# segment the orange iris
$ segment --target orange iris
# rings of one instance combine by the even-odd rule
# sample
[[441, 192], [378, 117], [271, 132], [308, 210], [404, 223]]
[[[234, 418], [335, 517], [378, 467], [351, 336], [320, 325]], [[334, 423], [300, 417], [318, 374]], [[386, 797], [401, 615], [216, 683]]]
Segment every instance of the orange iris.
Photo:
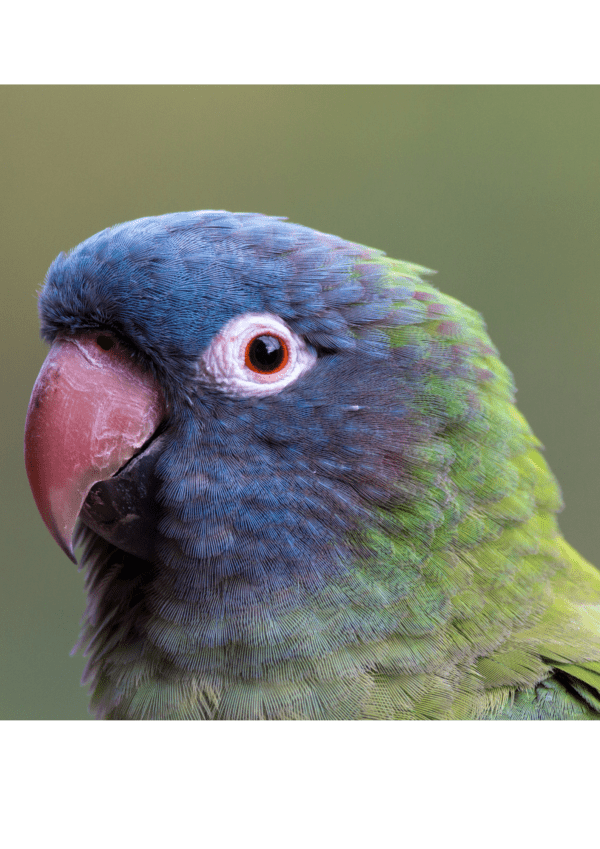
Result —
[[287, 364], [289, 360], [289, 350], [286, 341], [278, 335], [266, 332], [253, 337], [248, 343], [245, 350], [245, 365], [255, 373], [264, 374], [273, 374], [282, 370]]

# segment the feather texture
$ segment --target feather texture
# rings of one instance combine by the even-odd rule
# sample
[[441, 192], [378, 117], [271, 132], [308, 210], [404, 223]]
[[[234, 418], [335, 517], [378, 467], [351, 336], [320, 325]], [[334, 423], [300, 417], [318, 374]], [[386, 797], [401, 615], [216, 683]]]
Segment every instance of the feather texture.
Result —
[[[204, 211], [143, 219], [101, 232], [52, 264], [40, 301], [43, 338], [107, 326], [159, 380], [171, 412], [160, 433], [164, 446], [156, 463], [155, 546], [151, 560], [123, 552], [81, 523], [88, 601], [80, 644], [89, 657], [85, 679], [92, 689], [92, 709], [98, 717], [135, 719], [591, 719], [600, 715], [600, 574], [562, 540], [555, 516], [561, 505], [559, 489], [541, 454], [541, 445], [515, 406], [513, 382], [477, 313], [433, 287], [424, 268], [387, 258], [381, 252], [265, 216]], [[276, 395], [239, 399], [198, 381], [198, 362], [212, 339], [232, 317], [252, 311], [276, 314], [319, 355], [315, 367]]]

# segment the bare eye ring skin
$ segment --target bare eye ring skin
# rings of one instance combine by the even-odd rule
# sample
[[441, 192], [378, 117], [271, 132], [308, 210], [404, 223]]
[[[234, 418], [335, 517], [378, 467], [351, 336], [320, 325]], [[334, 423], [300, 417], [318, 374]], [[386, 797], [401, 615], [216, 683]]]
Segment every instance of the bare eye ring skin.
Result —
[[204, 382], [214, 386], [224, 393], [233, 397], [255, 397], [278, 393], [292, 383], [313, 366], [317, 358], [316, 353], [276, 315], [265, 313], [249, 313], [230, 320], [213, 339], [202, 356], [200, 364]]

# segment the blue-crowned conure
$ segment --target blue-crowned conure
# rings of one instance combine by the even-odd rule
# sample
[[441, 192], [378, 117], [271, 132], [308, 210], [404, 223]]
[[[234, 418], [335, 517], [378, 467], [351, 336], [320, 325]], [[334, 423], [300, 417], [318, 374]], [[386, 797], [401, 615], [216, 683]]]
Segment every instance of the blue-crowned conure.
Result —
[[540, 444], [514, 405], [514, 385], [478, 314], [430, 285], [425, 268], [387, 258], [382, 252], [273, 217], [217, 211], [197, 211], [144, 218], [103, 230], [52, 262], [39, 301], [42, 335], [51, 347], [32, 392], [25, 433], [26, 468], [37, 505], [50, 533], [70, 558], [81, 543], [89, 598], [79, 645], [89, 658], [84, 680], [91, 688], [91, 710], [100, 719], [594, 719], [600, 717], [600, 574], [561, 537], [554, 515], [562, 505], [557, 484], [540, 453]]

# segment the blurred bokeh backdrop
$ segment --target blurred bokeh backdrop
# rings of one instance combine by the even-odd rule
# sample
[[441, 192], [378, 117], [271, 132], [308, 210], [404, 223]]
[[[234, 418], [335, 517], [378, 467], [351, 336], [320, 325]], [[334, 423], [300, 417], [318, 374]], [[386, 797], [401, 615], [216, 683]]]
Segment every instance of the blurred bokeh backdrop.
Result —
[[36, 293], [53, 258], [104, 227], [141, 216], [204, 208], [270, 213], [380, 249], [438, 270], [436, 285], [482, 311], [492, 337], [517, 380], [519, 405], [545, 445], [549, 462], [561, 483], [566, 506], [560, 522], [568, 539], [588, 558], [600, 565], [600, 476], [598, 346], [600, 316], [598, 236], [600, 221], [600, 89], [589, 87], [5, 87], [0, 90], [1, 262], [2, 428], [0, 607], [0, 719], [86, 719], [87, 697], [79, 682], [84, 663], [82, 656], [70, 657], [84, 603], [82, 576], [54, 544], [39, 517], [28, 488], [22, 460], [22, 431], [29, 394], [46, 351], [38, 336]]

